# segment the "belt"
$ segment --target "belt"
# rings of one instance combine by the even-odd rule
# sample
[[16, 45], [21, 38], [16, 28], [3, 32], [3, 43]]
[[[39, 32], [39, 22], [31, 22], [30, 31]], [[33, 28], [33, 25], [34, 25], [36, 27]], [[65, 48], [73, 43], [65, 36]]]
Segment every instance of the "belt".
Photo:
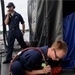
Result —
[[20, 28], [15, 27], [17, 28], [13, 28], [10, 30], [15, 30]]

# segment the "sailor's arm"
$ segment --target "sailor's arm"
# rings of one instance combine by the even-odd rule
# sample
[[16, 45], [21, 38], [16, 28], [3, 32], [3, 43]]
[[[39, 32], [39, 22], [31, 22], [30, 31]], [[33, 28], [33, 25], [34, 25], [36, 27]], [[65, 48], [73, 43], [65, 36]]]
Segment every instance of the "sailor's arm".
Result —
[[6, 26], [7, 24], [8, 26], [9, 21], [10, 13], [11, 12], [7, 11], [7, 15], [4, 22]]
[[40, 70], [36, 70], [28, 71], [26, 69], [25, 74], [28, 75], [33, 75], [42, 74], [46, 74], [50, 72], [51, 72], [51, 67], [49, 65], [44, 68]]
[[25, 24], [22, 24], [22, 34], [26, 33], [25, 32]]

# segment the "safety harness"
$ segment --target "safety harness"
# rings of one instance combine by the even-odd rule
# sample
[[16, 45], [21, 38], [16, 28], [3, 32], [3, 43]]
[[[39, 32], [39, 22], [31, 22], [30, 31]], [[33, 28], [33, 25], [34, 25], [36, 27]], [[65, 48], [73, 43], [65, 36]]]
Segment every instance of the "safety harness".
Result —
[[[32, 50], [31, 49], [39, 51], [42, 55], [43, 60], [45, 64], [43, 66], [47, 65], [48, 64], [45, 59], [45, 57], [43, 53], [39, 48], [33, 47], [30, 47], [26, 48], [17, 53], [16, 55], [11, 61], [9, 68], [9, 75], [11, 75], [11, 67], [13, 62], [24, 52], [28, 50]], [[47, 75], [49, 75], [48, 73]]]

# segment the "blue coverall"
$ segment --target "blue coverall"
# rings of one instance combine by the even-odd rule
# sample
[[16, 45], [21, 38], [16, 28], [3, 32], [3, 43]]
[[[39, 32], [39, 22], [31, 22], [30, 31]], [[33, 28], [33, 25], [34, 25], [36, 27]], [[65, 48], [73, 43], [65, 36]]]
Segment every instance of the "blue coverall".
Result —
[[[38, 69], [41, 69], [42, 59], [42, 54], [38, 51], [31, 49], [33, 50], [28, 50], [21, 54], [17, 60], [13, 62], [11, 70], [12, 71], [12, 75], [25, 75], [23, 70], [27, 70], [30, 71]], [[45, 58], [47, 58], [47, 56], [48, 46], [42, 46], [44, 47], [39, 47], [41, 51], [42, 49], [42, 51], [44, 54]]]
[[[21, 22], [21, 24], [24, 24], [24, 21], [22, 17], [19, 13], [15, 12], [13, 16], [11, 14], [10, 16], [8, 26], [9, 26], [8, 37], [7, 39], [8, 43], [8, 48], [7, 53], [6, 60], [11, 60], [12, 59], [12, 55], [13, 49], [15, 38], [16, 38], [22, 48], [24, 48], [28, 47], [24, 41], [22, 33], [19, 27], [19, 22]], [[6, 16], [7, 16], [7, 15], [6, 14]]]

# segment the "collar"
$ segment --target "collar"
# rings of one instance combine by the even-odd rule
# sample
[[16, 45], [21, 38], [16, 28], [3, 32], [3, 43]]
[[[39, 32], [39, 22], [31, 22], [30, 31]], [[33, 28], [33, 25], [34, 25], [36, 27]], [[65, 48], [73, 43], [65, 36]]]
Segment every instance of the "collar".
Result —
[[15, 10], [14, 13], [13, 12], [12, 16], [17, 16], [17, 12]]

